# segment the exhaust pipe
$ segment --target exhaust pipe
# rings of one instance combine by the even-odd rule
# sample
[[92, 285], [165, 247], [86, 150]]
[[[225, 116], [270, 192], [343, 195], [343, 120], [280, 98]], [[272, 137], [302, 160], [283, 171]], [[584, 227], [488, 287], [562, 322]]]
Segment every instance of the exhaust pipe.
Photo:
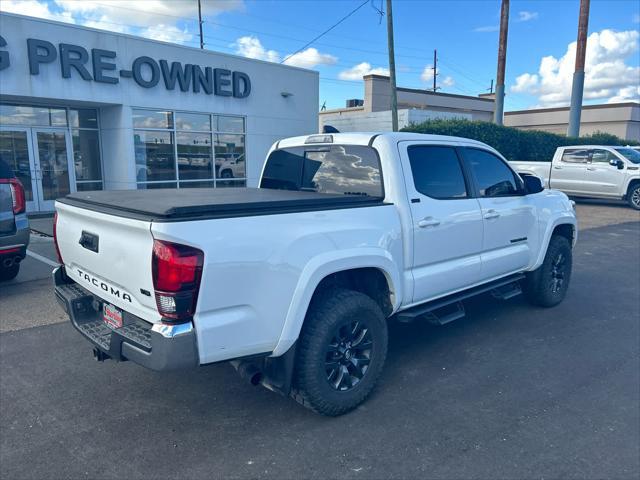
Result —
[[18, 264], [22, 261], [22, 257], [18, 256], [17, 256], [15, 257], [14, 258], [14, 264]]
[[240, 361], [236, 360], [230, 362], [237, 371], [241, 377], [246, 380], [250, 383], [255, 386], [259, 385], [262, 379], [263, 374], [261, 369], [255, 363], [248, 361]]
[[14, 258], [5, 258], [2, 263], [3, 267], [5, 268], [9, 268], [13, 266], [14, 262]]

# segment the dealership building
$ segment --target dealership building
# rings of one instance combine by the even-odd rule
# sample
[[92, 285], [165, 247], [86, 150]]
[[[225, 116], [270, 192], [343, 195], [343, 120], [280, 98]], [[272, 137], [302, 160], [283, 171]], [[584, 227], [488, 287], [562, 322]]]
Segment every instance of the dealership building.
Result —
[[51, 211], [55, 199], [70, 192], [100, 189], [127, 189], [256, 186], [267, 150], [280, 138], [317, 132], [318, 72], [293, 67], [40, 19], [2, 13], [0, 17], [0, 157], [12, 166], [25, 187], [29, 212]]

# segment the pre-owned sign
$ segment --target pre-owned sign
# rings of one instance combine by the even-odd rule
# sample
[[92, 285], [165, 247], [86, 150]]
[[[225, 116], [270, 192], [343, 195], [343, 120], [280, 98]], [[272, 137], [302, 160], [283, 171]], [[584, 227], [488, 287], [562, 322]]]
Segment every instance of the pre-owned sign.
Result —
[[[174, 61], [170, 63], [164, 59], [156, 60], [148, 56], [141, 56], [134, 59], [129, 69], [118, 69], [115, 60], [118, 54], [114, 51], [94, 48], [89, 51], [82, 46], [64, 43], [60, 43], [57, 47], [49, 41], [37, 39], [27, 39], [27, 52], [30, 75], [39, 75], [42, 66], [58, 61], [62, 78], [70, 78], [77, 75], [84, 80], [110, 84], [118, 84], [122, 78], [132, 78], [135, 83], [144, 88], [154, 88], [161, 82], [167, 90], [173, 90], [177, 87], [184, 92], [190, 91], [221, 96], [232, 96], [236, 98], [245, 98], [251, 93], [251, 82], [249, 76], [243, 72], [184, 63]], [[10, 66], [9, 52], [0, 50], [0, 71]], [[7, 41], [0, 35], [0, 47], [7, 47]]]

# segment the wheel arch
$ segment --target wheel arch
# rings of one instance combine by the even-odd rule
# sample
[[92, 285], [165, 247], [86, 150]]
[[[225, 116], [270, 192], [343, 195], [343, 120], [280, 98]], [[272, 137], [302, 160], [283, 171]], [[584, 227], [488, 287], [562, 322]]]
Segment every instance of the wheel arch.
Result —
[[640, 178], [634, 178], [630, 179], [625, 190], [625, 198], [629, 198], [628, 197], [632, 189], [636, 187], [640, 182]]
[[361, 255], [350, 256], [348, 252], [341, 252], [340, 256], [329, 261], [321, 257], [312, 260], [306, 267], [300, 277], [287, 314], [279, 340], [271, 356], [277, 356], [283, 354], [294, 344], [298, 337], [305, 319], [308, 309], [313, 299], [322, 289], [334, 286], [356, 290], [369, 296], [380, 305], [383, 312], [388, 317], [398, 309], [402, 296], [400, 274], [388, 251], [380, 251], [366, 255]]
[[538, 257], [534, 265], [530, 270], [536, 270], [543, 262], [552, 236], [557, 235], [566, 237], [572, 247], [573, 247], [577, 241], [577, 223], [574, 217], [563, 217], [558, 218], [549, 226], [545, 232]]

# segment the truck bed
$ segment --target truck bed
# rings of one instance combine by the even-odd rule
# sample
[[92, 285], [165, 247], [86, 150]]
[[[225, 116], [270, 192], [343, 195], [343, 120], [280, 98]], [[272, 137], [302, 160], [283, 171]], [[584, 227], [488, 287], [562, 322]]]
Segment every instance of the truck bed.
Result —
[[217, 189], [163, 189], [141, 190], [120, 190], [77, 192], [58, 200], [58, 202], [120, 217], [158, 222], [171, 222], [206, 219], [266, 215], [321, 210], [328, 210], [383, 205], [383, 198], [354, 195], [334, 195], [311, 192], [250, 188], [221, 188]]

